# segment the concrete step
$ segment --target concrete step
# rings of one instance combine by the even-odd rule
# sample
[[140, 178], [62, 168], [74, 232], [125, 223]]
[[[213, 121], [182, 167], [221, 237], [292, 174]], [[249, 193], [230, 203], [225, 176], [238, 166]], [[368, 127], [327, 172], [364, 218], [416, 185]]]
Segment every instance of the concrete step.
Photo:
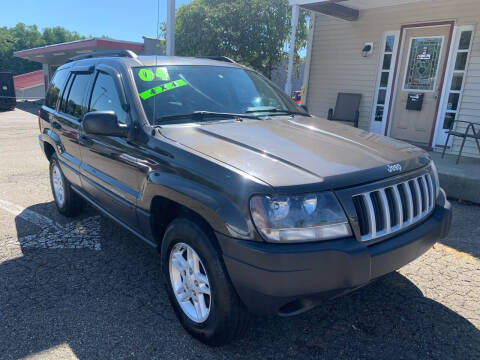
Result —
[[449, 198], [458, 199], [480, 204], [480, 158], [461, 157], [459, 165], [456, 164], [456, 156], [450, 155], [445, 155], [445, 158], [441, 159], [441, 154], [436, 152], [431, 152], [430, 154], [438, 168], [440, 183], [441, 187], [445, 190]]

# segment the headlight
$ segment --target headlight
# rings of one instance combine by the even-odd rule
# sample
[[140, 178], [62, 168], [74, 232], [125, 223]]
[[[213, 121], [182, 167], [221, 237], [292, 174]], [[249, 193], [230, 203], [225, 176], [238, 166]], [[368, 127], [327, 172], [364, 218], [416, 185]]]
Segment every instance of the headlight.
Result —
[[255, 196], [250, 199], [250, 209], [254, 223], [264, 239], [270, 242], [305, 242], [334, 239], [352, 235], [348, 221], [342, 208], [333, 193], [329, 192], [304, 195], [300, 196], [279, 196], [275, 197], [261, 196]]
[[430, 163], [431, 167], [433, 176], [435, 183], [436, 194], [436, 198], [437, 198], [440, 192], [440, 186], [438, 172], [437, 168], [433, 160], [432, 159]]

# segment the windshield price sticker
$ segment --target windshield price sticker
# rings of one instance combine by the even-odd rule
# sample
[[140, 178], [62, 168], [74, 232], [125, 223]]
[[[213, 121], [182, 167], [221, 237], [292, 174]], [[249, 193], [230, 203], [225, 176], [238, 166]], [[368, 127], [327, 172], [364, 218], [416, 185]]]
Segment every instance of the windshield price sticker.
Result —
[[170, 81], [170, 80], [167, 68], [165, 67], [157, 67], [155, 71], [155, 76], [160, 79], [164, 81]]
[[141, 68], [138, 73], [138, 77], [143, 81], [151, 81], [153, 80], [155, 76], [153, 72], [149, 69], [145, 68]]
[[143, 81], [149, 82], [155, 80], [153, 79], [157, 78], [164, 81], [168, 81], [170, 80], [167, 68], [165, 67], [157, 67], [155, 70], [155, 74], [151, 69], [147, 68], [141, 68], [138, 72], [138, 77]]
[[146, 100], [156, 95], [187, 85], [186, 81], [182, 79], [177, 79], [179, 80], [172, 81], [152, 88], [139, 93], [139, 96], [144, 100]]

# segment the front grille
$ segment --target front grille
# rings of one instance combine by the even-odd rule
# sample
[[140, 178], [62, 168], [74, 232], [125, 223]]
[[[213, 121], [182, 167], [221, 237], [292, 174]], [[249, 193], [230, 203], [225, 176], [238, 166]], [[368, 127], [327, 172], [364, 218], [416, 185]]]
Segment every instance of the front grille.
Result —
[[427, 216], [433, 210], [434, 204], [434, 196], [435, 192], [431, 174], [426, 174], [394, 185], [378, 189], [353, 196], [353, 201], [357, 214], [361, 237], [361, 241], [368, 241], [380, 238], [384, 236], [389, 235], [406, 228], [416, 223]]

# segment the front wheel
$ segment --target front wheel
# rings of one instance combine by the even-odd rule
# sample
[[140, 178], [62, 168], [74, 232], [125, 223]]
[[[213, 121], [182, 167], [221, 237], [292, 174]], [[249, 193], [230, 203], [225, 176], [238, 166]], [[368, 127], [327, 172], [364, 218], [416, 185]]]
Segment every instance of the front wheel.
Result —
[[62, 215], [70, 217], [77, 215], [83, 207], [83, 200], [72, 190], [69, 182], [63, 174], [60, 167], [57, 155], [53, 154], [50, 159], [50, 182], [53, 195], [58, 210]]
[[184, 327], [192, 336], [209, 345], [223, 345], [241, 336], [247, 328], [251, 317], [235, 292], [229, 280], [218, 252], [213, 244], [213, 236], [198, 223], [187, 218], [181, 218], [173, 221], [166, 230], [162, 244], [162, 269], [168, 294], [173, 307], [178, 318]]

